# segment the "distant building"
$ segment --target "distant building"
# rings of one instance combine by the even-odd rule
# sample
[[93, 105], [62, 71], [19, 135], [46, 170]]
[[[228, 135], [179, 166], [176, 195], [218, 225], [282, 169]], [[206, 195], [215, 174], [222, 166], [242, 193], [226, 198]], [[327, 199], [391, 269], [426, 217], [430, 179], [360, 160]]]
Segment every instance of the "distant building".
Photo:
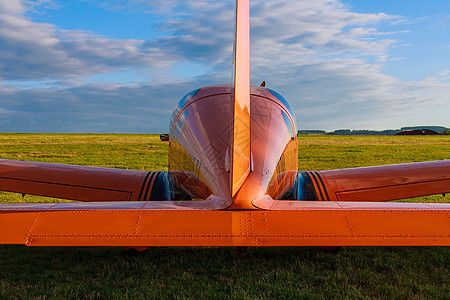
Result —
[[439, 133], [439, 134], [443, 134], [447, 132], [449, 129], [449, 128], [441, 126], [410, 126], [408, 127], [403, 127], [402, 126], [401, 131], [411, 130], [422, 129], [427, 129], [435, 131]]
[[405, 130], [400, 132], [394, 135], [440, 135], [439, 133], [433, 130], [429, 129], [412, 129], [410, 130]]

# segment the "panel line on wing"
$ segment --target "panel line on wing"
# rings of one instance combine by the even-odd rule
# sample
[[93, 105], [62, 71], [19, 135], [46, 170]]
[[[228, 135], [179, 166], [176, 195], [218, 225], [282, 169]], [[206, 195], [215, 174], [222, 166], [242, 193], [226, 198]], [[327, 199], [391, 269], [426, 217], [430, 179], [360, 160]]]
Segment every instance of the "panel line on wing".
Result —
[[[117, 192], [130, 193], [128, 192], [130, 191], [107, 188], [99, 187], [95, 187], [84, 185], [77, 185], [65, 183], [52, 182], [48, 181], [42, 181], [25, 179], [21, 179], [5, 177], [0, 177], [0, 179], [15, 181], [22, 182], [27, 182], [41, 184], [57, 185], [59, 186], [76, 187], [90, 189], [97, 190], [101, 190], [108, 191]], [[6, 189], [3, 190], [7, 191]]]
[[[288, 206], [296, 210], [248, 211], [218, 211], [139, 209], [120, 209], [115, 205], [106, 206], [102, 209], [72, 210], [58, 209], [17, 212], [4, 212], [0, 214], [0, 225], [8, 230], [0, 231], [0, 243], [17, 244], [25, 243], [29, 246], [262, 246], [331, 246], [374, 246], [449, 245], [450, 241], [448, 212], [450, 204], [434, 205], [434, 209], [422, 204], [376, 203], [338, 203], [319, 201], [301, 203], [297, 201]], [[141, 202], [132, 202], [133, 207], [143, 207]], [[80, 208], [80, 203], [67, 205], [75, 209]], [[103, 207], [102, 203], [95, 206]]]
[[[434, 180], [420, 181], [415, 182], [400, 184], [382, 185], [373, 187], [361, 188], [357, 189], [353, 189], [345, 190], [345, 192], [361, 191], [368, 190], [374, 190], [382, 188], [398, 187], [402, 186], [406, 186], [431, 183], [435, 183], [444, 182], [448, 181], [450, 185], [450, 179], [436, 179], [438, 180]], [[442, 194], [442, 192], [438, 192], [435, 194]], [[449, 189], [450, 191], [450, 187], [449, 185]]]

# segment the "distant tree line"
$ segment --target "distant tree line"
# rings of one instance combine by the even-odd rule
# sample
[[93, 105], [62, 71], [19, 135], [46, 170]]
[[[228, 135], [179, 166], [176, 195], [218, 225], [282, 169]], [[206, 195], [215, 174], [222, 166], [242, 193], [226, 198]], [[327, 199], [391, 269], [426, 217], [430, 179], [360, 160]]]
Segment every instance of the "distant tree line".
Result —
[[392, 129], [378, 131], [374, 130], [352, 130], [342, 129], [340, 130], [336, 130], [327, 134], [332, 135], [394, 135], [397, 133], [403, 131], [401, 130], [396, 129], [392, 130]]
[[428, 129], [433, 130], [441, 134], [445, 134], [450, 135], [450, 129], [445, 127], [439, 126], [415, 126], [413, 127], [403, 127], [399, 129], [375, 130], [360, 130], [340, 129], [330, 132], [323, 130], [298, 130], [298, 134], [301, 135], [319, 134], [328, 135], [394, 135], [400, 132], [408, 130], [423, 129]]

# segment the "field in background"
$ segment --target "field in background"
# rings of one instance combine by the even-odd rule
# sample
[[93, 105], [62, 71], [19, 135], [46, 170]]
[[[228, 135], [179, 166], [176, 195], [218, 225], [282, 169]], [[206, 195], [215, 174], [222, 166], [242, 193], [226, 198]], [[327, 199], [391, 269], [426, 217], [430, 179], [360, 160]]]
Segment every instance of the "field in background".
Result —
[[[121, 248], [83, 248], [79, 247], [57, 248], [27, 248], [23, 246], [0, 246], [0, 298], [112, 298], [148, 298], [155, 297], [178, 298], [294, 298], [369, 298], [373, 297], [390, 298], [446, 298], [450, 294], [449, 247], [348, 247], [336, 252], [330, 252], [318, 247], [262, 248], [250, 248], [245, 258], [238, 255], [235, 248], [168, 248], [162, 247], [152, 248], [138, 255], [130, 255]], [[104, 134], [0, 134], [0, 158], [28, 160], [144, 170], [167, 170], [167, 142], [161, 142], [158, 135]], [[450, 159], [450, 136], [299, 136], [299, 165], [301, 170], [316, 170], [423, 161], [429, 160]], [[28, 196], [2, 192], [0, 196], [0, 202], [39, 201], [55, 201], [50, 198]], [[413, 201], [427, 201], [450, 202], [450, 196], [443, 197], [439, 195], [426, 199], [420, 198]]]

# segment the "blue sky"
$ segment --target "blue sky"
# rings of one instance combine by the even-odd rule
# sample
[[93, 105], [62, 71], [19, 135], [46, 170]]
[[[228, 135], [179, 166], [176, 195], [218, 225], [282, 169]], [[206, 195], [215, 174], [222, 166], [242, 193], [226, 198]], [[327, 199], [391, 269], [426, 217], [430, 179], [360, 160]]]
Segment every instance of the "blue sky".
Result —
[[[72, 1], [48, 0], [0, 0], [0, 132], [167, 132], [171, 110], [185, 93], [202, 86], [230, 83], [234, 21], [234, 1], [128, 0], [94, 0]], [[289, 99], [296, 113], [298, 129], [383, 129], [417, 125], [440, 125], [450, 127], [450, 1], [324, 0], [251, 0], [252, 50], [252, 84], [259, 84], [262, 80]]]

